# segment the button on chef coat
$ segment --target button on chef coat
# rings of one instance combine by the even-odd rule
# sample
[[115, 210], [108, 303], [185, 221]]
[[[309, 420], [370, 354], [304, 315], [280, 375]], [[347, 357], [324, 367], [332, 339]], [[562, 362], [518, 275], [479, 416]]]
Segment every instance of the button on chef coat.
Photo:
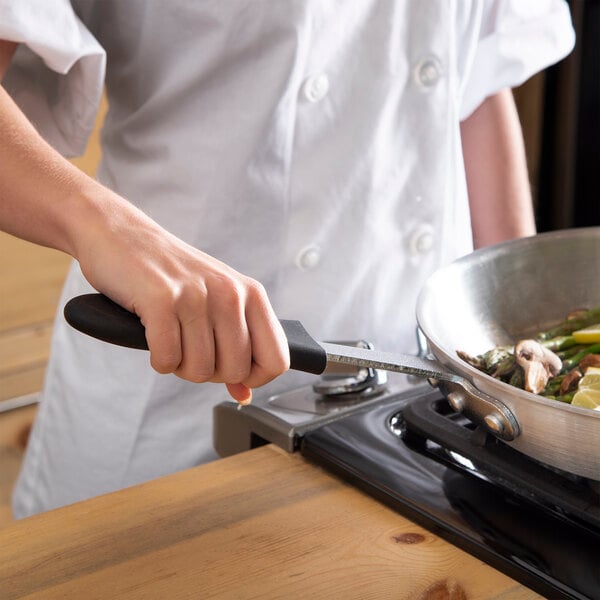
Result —
[[[471, 250], [471, 235], [459, 125], [488, 95], [517, 84], [569, 52], [574, 40], [566, 3], [556, 0], [375, 1], [309, 0], [302, 2], [148, 2], [144, 0], [83, 0], [70, 3], [60, 0], [0, 0], [0, 37], [23, 42], [5, 84], [44, 136], [64, 153], [79, 153], [103, 84], [104, 51], [108, 57], [105, 84], [110, 108], [104, 126], [100, 180], [141, 208], [171, 232], [264, 284], [279, 317], [300, 319], [317, 339], [367, 339], [382, 351], [415, 351], [415, 302], [421, 283], [438, 267]], [[146, 353], [110, 346], [75, 332], [57, 318], [43, 398], [15, 495], [14, 509], [19, 517], [125, 486], [215, 458], [211, 438], [211, 407], [227, 398], [222, 385], [190, 383], [151, 371]], [[74, 264], [67, 278], [61, 302], [90, 289]], [[255, 394], [288, 388], [311, 377], [288, 373]], [[53, 90], [37, 95], [33, 81]]]
[[302, 87], [304, 98], [310, 102], [318, 102], [327, 95], [329, 88], [329, 80], [326, 74], [313, 75], [307, 78]]
[[320, 249], [314, 246], [309, 246], [311, 247], [304, 248], [299, 254], [296, 261], [299, 268], [304, 269], [310, 269], [314, 268], [319, 264], [321, 256]]
[[430, 225], [425, 224], [417, 227], [408, 240], [408, 246], [409, 250], [412, 255], [425, 254], [429, 252], [433, 249], [435, 241], [435, 233], [434, 228]]
[[435, 57], [429, 57], [419, 62], [416, 69], [415, 74], [418, 84], [426, 88], [435, 85], [441, 75], [441, 66], [439, 60]]

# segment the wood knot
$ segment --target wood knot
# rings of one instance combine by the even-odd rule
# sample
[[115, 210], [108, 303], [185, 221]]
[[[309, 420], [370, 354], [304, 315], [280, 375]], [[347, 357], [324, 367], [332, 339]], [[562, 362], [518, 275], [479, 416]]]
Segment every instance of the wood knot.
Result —
[[446, 580], [442, 580], [432, 584], [419, 596], [419, 600], [467, 600], [467, 595], [461, 585], [456, 582], [449, 582]]
[[425, 541], [425, 536], [419, 533], [412, 532], [408, 532], [392, 536], [392, 538], [396, 543], [405, 544], [416, 544]]

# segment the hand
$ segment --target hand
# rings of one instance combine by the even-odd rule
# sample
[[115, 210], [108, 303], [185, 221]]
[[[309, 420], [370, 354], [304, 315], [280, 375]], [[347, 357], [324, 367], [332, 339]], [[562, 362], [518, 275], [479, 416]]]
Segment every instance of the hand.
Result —
[[[169, 233], [121, 198], [98, 186], [95, 192], [103, 195], [101, 215], [110, 215], [108, 228], [95, 212], [87, 218], [89, 225], [83, 227], [80, 219], [75, 233], [74, 252], [88, 281], [97, 289], [125, 308], [137, 314], [145, 326], [152, 367], [160, 373], [173, 373], [192, 382], [224, 382], [231, 396], [240, 403], [248, 403], [251, 399], [251, 388], [263, 385], [290, 367], [286, 338], [261, 284], [241, 274], [210, 256], [190, 246]], [[99, 206], [97, 199], [92, 205]]]

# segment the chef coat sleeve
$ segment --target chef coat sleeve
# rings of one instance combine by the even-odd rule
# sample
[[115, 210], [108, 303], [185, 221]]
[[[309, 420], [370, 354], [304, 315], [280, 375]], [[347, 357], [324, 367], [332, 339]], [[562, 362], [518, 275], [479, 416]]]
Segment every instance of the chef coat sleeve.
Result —
[[20, 44], [2, 84], [44, 138], [65, 156], [74, 156], [82, 154], [94, 124], [102, 92], [106, 60], [104, 50], [75, 14], [68, 0], [0, 0], [0, 39], [16, 42]]
[[536, 73], [566, 56], [574, 47], [575, 37], [568, 4], [563, 0], [484, 0], [478, 4], [473, 4], [469, 15], [463, 15], [463, 21], [466, 25], [462, 32], [466, 34], [458, 44], [458, 67], [460, 83], [460, 120], [465, 119], [489, 96], [504, 88], [518, 86]]

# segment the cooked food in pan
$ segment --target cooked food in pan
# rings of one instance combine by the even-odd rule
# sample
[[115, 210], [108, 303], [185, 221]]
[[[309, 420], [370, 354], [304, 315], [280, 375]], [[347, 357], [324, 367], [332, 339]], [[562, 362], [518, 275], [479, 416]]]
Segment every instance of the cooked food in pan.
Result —
[[495, 378], [515, 386], [545, 397], [577, 406], [600, 410], [600, 306], [592, 309], [578, 310], [566, 316], [565, 320], [548, 330], [541, 332], [529, 339], [518, 340], [514, 345], [497, 347], [477, 356], [471, 356], [461, 351], [457, 351], [458, 356], [476, 368]]

